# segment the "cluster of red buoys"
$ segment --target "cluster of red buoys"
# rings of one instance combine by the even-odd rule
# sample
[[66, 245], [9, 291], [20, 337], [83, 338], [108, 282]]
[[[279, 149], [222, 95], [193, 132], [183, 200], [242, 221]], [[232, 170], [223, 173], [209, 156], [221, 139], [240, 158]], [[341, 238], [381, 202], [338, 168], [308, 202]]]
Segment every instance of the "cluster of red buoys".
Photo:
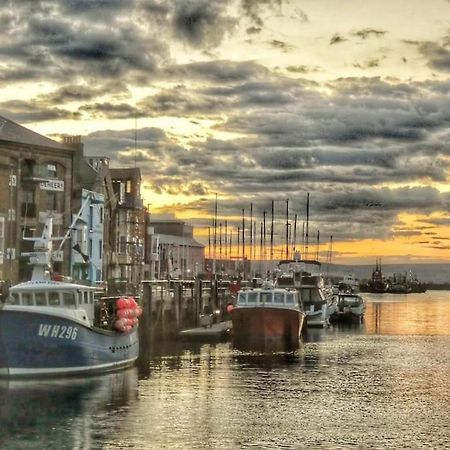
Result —
[[116, 315], [117, 319], [115, 322], [115, 328], [120, 331], [125, 332], [129, 331], [138, 324], [138, 317], [142, 314], [142, 310], [133, 297], [120, 297], [116, 302]]

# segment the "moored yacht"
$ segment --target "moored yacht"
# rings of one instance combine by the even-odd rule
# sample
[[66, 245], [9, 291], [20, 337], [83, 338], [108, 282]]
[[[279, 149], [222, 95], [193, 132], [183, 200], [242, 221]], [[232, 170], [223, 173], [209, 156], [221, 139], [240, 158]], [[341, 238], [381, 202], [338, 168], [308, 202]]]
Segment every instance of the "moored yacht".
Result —
[[336, 305], [331, 294], [329, 296], [325, 289], [323, 276], [320, 274], [321, 262], [314, 260], [302, 260], [298, 258], [294, 260], [284, 260], [279, 262], [279, 274], [276, 282], [278, 287], [290, 288], [294, 288], [298, 291], [303, 308], [306, 315], [306, 325], [323, 327], [329, 325], [329, 319], [331, 315], [336, 310]]
[[365, 302], [363, 298], [359, 294], [355, 293], [341, 292], [336, 295], [337, 309], [333, 315], [331, 319], [339, 321], [361, 321], [363, 318], [365, 310]]

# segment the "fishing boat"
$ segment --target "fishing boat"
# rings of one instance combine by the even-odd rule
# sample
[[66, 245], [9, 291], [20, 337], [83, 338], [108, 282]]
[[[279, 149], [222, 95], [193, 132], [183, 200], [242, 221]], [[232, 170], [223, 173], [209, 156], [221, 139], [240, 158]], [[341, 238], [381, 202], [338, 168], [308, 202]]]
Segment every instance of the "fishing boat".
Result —
[[120, 369], [134, 364], [139, 354], [138, 325], [138, 317], [142, 311], [133, 298], [105, 298], [97, 300], [94, 296], [96, 288], [71, 282], [52, 280], [51, 273], [52, 240], [60, 239], [52, 237], [53, 224], [52, 217], [47, 217], [41, 237], [23, 239], [34, 240], [34, 252], [25, 254], [33, 265], [33, 270], [31, 280], [11, 287], [5, 302], [0, 307], [0, 376], [13, 377], [32, 377], [100, 373]]
[[365, 303], [364, 299], [360, 295], [356, 293], [344, 292], [339, 292], [336, 296], [337, 309], [333, 315], [331, 320], [340, 321], [361, 321], [363, 318], [365, 310]]
[[305, 315], [303, 311], [299, 300], [297, 291], [286, 289], [270, 287], [266, 284], [259, 288], [243, 289], [238, 292], [235, 303], [231, 309], [232, 329], [233, 336], [235, 340], [282, 339], [283, 341], [295, 343], [299, 339], [302, 329]]
[[330, 316], [334, 313], [336, 306], [331, 290], [328, 292], [325, 288], [324, 279], [320, 272], [321, 264], [318, 260], [303, 260], [298, 256], [293, 260], [283, 260], [278, 263], [278, 275], [275, 283], [279, 287], [295, 289], [297, 290], [303, 309], [306, 315], [306, 325], [324, 327], [329, 325]]

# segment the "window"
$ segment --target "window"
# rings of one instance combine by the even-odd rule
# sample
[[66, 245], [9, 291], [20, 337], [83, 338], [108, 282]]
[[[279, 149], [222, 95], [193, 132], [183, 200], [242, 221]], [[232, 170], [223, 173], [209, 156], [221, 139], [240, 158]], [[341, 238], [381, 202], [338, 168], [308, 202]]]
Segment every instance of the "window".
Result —
[[103, 223], [104, 212], [103, 207], [100, 207], [99, 210], [99, 222], [102, 223]]
[[131, 193], [132, 189], [132, 182], [131, 180], [127, 180], [126, 183], [126, 193]]
[[282, 293], [274, 293], [274, 303], [284, 303], [284, 294]]
[[255, 292], [249, 292], [248, 295], [248, 303], [257, 303], [258, 294]]
[[84, 291], [83, 294], [84, 304], [88, 304], [89, 301], [88, 296], [88, 291]]
[[18, 305], [19, 303], [19, 298], [18, 294], [14, 293], [10, 295], [7, 300], [7, 303], [13, 305]]
[[57, 193], [52, 191], [48, 191], [47, 194], [47, 209], [50, 210], [57, 210]]
[[237, 303], [240, 304], [245, 304], [246, 302], [246, 297], [244, 293], [239, 293], [238, 296]]
[[49, 305], [52, 306], [59, 306], [60, 304], [59, 293], [57, 292], [49, 292]]
[[301, 295], [302, 301], [311, 301], [311, 290], [309, 289], [302, 289], [301, 291]]
[[45, 292], [36, 292], [35, 295], [35, 301], [37, 306], [46, 306], [46, 296]]
[[91, 231], [93, 230], [94, 216], [94, 209], [93, 205], [90, 205], [89, 208], [89, 215], [88, 219], [89, 223], [89, 230]]
[[272, 293], [261, 293], [261, 302], [264, 303], [272, 303]]
[[5, 217], [0, 217], [0, 264], [3, 264], [5, 247]]
[[33, 302], [32, 294], [27, 292], [22, 294], [22, 299], [23, 305], [30, 306], [34, 305], [34, 300]]
[[103, 242], [102, 240], [101, 240], [99, 240], [99, 259], [102, 259]]
[[47, 164], [47, 173], [49, 178], [56, 178], [57, 176], [57, 174], [56, 165], [52, 164]]
[[287, 294], [286, 295], [286, 303], [291, 305], [294, 304], [294, 295], [293, 293], [289, 293]]
[[89, 257], [92, 258], [92, 249], [93, 251], [92, 239], [89, 239], [88, 244], [89, 245], [88, 252]]
[[64, 306], [75, 306], [76, 302], [75, 301], [75, 293], [71, 292], [64, 292], [63, 295], [63, 302]]

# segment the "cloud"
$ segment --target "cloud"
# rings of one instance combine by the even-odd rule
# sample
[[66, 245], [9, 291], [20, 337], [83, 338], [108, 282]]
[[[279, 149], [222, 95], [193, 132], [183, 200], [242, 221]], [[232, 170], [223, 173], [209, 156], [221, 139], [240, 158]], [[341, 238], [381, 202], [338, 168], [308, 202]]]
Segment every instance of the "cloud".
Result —
[[225, 4], [218, 2], [212, 2], [205, 0], [191, 0], [189, 1], [175, 3], [175, 10], [173, 16], [173, 28], [176, 36], [182, 39], [191, 45], [197, 47], [199, 46], [209, 48], [217, 46], [223, 39], [226, 35], [230, 33], [237, 24], [237, 19], [227, 15], [225, 9]]
[[347, 39], [338, 34], [334, 34], [330, 40], [329, 44], [332, 45], [340, 43], [347, 41]]
[[430, 42], [426, 42], [420, 44], [418, 48], [421, 54], [426, 57], [428, 61], [428, 65], [433, 69], [441, 71], [446, 72], [450, 71], [450, 49], [446, 46], [442, 46], [436, 43]]
[[364, 40], [370, 37], [380, 37], [384, 36], [387, 32], [382, 30], [378, 30], [371, 28], [365, 28], [367, 29], [360, 30], [356, 32], [352, 33], [354, 35]]

